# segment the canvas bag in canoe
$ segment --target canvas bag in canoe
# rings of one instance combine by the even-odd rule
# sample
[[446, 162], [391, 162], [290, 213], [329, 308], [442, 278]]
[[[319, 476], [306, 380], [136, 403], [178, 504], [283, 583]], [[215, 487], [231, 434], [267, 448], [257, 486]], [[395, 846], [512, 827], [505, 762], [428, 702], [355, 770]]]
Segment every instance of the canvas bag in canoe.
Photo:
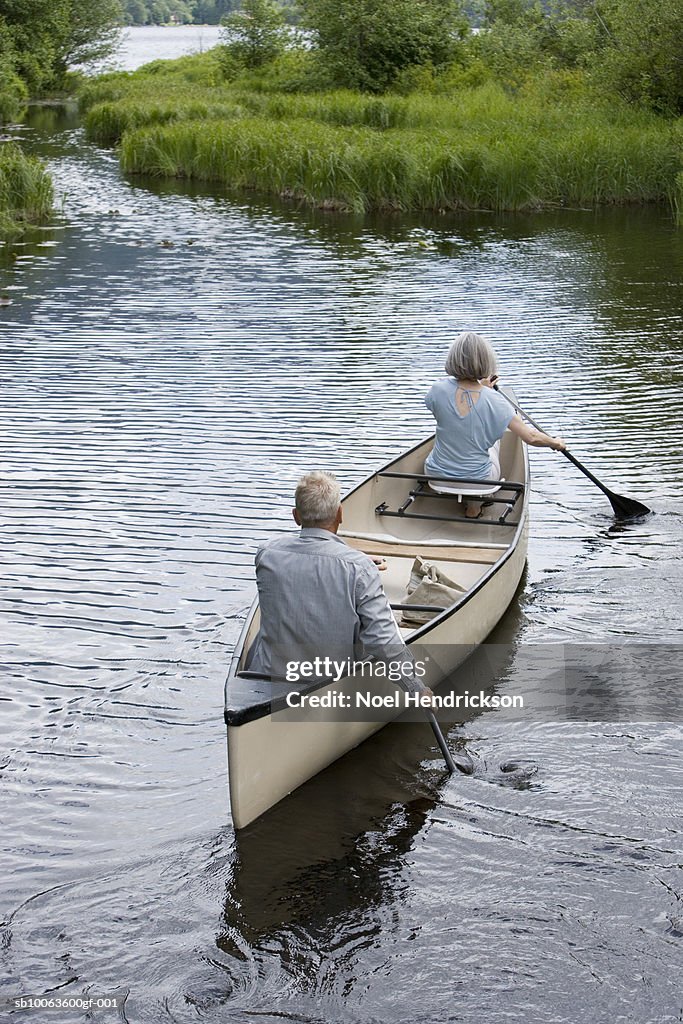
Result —
[[413, 564], [406, 593], [406, 603], [416, 605], [433, 606], [434, 610], [405, 609], [402, 613], [402, 625], [422, 625], [438, 614], [440, 610], [453, 604], [465, 593], [466, 589], [453, 580], [433, 563], [417, 555]]

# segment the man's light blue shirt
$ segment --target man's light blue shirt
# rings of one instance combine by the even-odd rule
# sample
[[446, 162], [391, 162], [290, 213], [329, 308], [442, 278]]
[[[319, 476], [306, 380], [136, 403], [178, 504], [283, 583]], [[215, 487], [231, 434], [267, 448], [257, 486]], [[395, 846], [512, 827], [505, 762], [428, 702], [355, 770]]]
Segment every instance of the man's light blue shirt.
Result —
[[328, 655], [339, 660], [354, 660], [368, 656], [410, 660], [381, 583], [379, 571], [369, 556], [348, 546], [343, 540], [328, 530], [316, 528], [303, 528], [298, 532], [279, 537], [260, 547], [255, 559], [261, 618], [260, 629], [248, 667], [265, 675], [271, 674], [275, 662], [309, 657], [312, 649], [322, 657]]

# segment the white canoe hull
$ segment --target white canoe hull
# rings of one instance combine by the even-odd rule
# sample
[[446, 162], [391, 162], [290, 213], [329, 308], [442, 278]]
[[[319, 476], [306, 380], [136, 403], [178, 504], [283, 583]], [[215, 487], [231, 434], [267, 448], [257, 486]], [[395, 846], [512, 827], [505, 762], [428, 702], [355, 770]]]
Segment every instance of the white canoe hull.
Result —
[[[502, 544], [500, 534], [485, 527], [481, 544], [471, 538], [475, 528], [466, 525], [451, 548], [435, 535], [434, 523], [391, 519], [386, 541], [379, 538], [377, 520], [373, 515], [367, 535], [377, 538], [367, 543], [357, 537], [363, 524], [363, 491], [372, 481], [365, 482], [345, 500], [345, 526], [349, 518], [352, 526], [349, 542], [372, 553], [385, 549], [398, 552], [397, 565], [410, 564], [418, 545], [426, 543], [431, 553], [442, 552], [444, 558], [464, 558], [463, 570], [477, 577], [470, 589], [450, 611], [404, 636], [409, 646], [419, 644], [420, 657], [428, 655], [426, 683], [434, 688], [458, 667], [475, 647], [485, 641], [515, 596], [526, 563], [528, 526], [528, 493], [524, 493], [504, 535], [510, 539]], [[237, 716], [226, 713], [231, 813], [237, 830], [248, 825], [280, 800], [383, 727], [387, 721], [358, 721], [332, 720], [326, 707], [307, 707], [293, 719], [290, 711], [269, 713], [231, 724]], [[236, 673], [258, 625], [258, 611], [253, 608], [233, 660], [232, 673]], [[517, 471], [516, 479], [527, 483], [528, 463], [522, 445], [508, 440], [508, 460]], [[316, 688], [315, 693], [320, 696], [362, 687], [362, 683], [348, 678]], [[431, 530], [429, 537], [419, 538], [415, 548], [406, 532], [411, 526], [420, 531]], [[390, 466], [412, 468], [410, 454]], [[419, 473], [425, 449], [423, 445], [415, 449], [419, 457], [414, 470]], [[374, 493], [364, 505], [373, 508]], [[404, 536], [397, 537], [397, 525]], [[397, 545], [406, 545], [405, 554]], [[346, 515], [347, 502], [352, 515]]]

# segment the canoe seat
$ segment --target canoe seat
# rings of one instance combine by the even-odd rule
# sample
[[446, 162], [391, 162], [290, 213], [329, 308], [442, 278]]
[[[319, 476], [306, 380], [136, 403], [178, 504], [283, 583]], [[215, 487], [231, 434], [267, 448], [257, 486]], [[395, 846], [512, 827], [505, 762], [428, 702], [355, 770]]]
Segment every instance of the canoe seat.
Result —
[[[442, 481], [438, 481], [428, 480], [430, 488], [437, 493], [442, 494], [449, 494], [457, 496], [458, 500], [462, 501], [463, 497], [485, 498], [497, 493], [501, 488], [501, 484], [496, 483], [492, 486], [487, 487], [483, 487], [479, 485], [473, 486], [467, 486], [457, 482], [449, 483]], [[500, 479], [504, 481], [505, 477]]]

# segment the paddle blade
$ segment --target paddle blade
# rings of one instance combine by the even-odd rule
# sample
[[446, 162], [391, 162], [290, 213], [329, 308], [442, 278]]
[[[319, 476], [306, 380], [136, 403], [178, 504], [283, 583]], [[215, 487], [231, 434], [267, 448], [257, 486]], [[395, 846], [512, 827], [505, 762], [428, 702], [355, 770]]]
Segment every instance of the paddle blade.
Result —
[[616, 517], [622, 520], [637, 518], [648, 514], [652, 511], [648, 507], [634, 499], [619, 495], [612, 491], [604, 484], [575, 457], [566, 447], [561, 453], [572, 463], [606, 495], [612, 506]]
[[[608, 497], [617, 518], [622, 520], [640, 517], [652, 513], [648, 507], [637, 501], [614, 493], [590, 472], [566, 447], [561, 453], [570, 461]], [[495, 382], [493, 386], [495, 390], [502, 394], [513, 407], [520, 414], [536, 429], [544, 433], [541, 427], [522, 410], [506, 395], [501, 391]]]
[[474, 772], [474, 763], [469, 757], [469, 755], [455, 754], [453, 758], [457, 770], [466, 775], [471, 776]]
[[650, 514], [652, 510], [637, 500], [622, 496], [610, 491], [607, 495], [614, 511], [616, 517], [622, 520], [640, 517]]
[[468, 754], [465, 753], [464, 757], [459, 755], [453, 756], [448, 746], [435, 716], [432, 711], [427, 711], [426, 715], [444, 758], [448, 770], [452, 775], [457, 770], [466, 775], [472, 775], [474, 771], [474, 765]]

